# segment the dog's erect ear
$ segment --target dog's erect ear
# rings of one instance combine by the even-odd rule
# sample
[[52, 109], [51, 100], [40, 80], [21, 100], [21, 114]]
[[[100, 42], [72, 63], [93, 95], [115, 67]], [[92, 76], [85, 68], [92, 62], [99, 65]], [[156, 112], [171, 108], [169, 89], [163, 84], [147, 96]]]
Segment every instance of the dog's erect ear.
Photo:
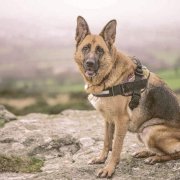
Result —
[[110, 49], [113, 44], [115, 41], [116, 31], [116, 27], [117, 23], [116, 20], [113, 20], [109, 21], [103, 29], [101, 33], [100, 32], [100, 36], [102, 36], [106, 43], [109, 49]]
[[75, 39], [77, 42], [77, 46], [89, 33], [90, 35], [90, 31], [87, 23], [83, 17], [79, 16], [77, 18], [77, 22], [76, 35]]

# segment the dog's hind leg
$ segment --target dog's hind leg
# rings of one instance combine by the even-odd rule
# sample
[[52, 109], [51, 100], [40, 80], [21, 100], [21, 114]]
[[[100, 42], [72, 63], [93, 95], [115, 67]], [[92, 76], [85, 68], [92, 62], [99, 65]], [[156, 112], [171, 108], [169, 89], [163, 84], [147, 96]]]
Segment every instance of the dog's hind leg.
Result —
[[90, 164], [100, 164], [105, 162], [108, 156], [109, 151], [113, 150], [112, 149], [112, 145], [114, 130], [114, 124], [109, 122], [105, 121], [105, 127], [104, 142], [104, 146], [102, 151], [99, 156], [92, 159], [87, 163]]
[[136, 151], [136, 152], [132, 154], [133, 157], [138, 158], [145, 158], [150, 157], [156, 155], [155, 153], [145, 149], [141, 149], [143, 150]]
[[[154, 152], [152, 152], [146, 148], [142, 148], [142, 149], [136, 151], [131, 155], [135, 158], [145, 158], [156, 155]], [[137, 139], [138, 137], [139, 141], [143, 143], [142, 139], [141, 138], [140, 134], [137, 134]]]
[[150, 151], [155, 153], [156, 155], [150, 157], [146, 159], [145, 158], [145, 163], [152, 164], [176, 159], [180, 159], [180, 130], [177, 128], [170, 127], [165, 125], [154, 125], [144, 128], [144, 129], [141, 136], [143, 141], [146, 146]]
[[177, 153], [166, 155], [159, 155], [161, 156], [157, 155], [153, 156], [146, 159], [145, 158], [145, 163], [153, 165], [153, 164], [158, 163], [164, 162], [167, 161], [180, 159], [180, 152], [177, 152]]

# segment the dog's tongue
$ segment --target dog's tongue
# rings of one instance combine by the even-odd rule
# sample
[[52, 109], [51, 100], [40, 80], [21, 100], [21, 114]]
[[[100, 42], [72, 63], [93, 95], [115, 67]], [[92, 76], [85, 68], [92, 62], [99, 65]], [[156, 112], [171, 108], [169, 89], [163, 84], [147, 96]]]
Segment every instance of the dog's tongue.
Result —
[[88, 70], [86, 71], [86, 75], [91, 77], [92, 76], [94, 75], [94, 71]]

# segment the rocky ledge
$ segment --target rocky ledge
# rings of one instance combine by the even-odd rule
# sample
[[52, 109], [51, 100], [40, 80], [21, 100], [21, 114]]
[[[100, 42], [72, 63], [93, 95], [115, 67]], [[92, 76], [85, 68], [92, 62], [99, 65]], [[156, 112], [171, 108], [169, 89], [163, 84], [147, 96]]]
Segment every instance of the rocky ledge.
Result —
[[[103, 145], [103, 121], [101, 116], [94, 111], [81, 111], [67, 110], [58, 115], [32, 114], [20, 117], [17, 120], [6, 123], [4, 127], [0, 129], [0, 154], [31, 157], [36, 157], [44, 160], [44, 164], [40, 172], [33, 173], [11, 172], [0, 172], [0, 180], [67, 180], [73, 179], [74, 180], [91, 180], [96, 179], [96, 170], [103, 167], [103, 164], [99, 165], [88, 165], [87, 163], [89, 159], [98, 154]], [[144, 164], [143, 159], [136, 159], [131, 156], [133, 152], [142, 146], [138, 141], [135, 134], [128, 133], [125, 139], [123, 150], [120, 163], [116, 170], [116, 172], [112, 179], [116, 180], [123, 179], [127, 180], [142, 179], [179, 179], [180, 175], [180, 161], [174, 161], [163, 163], [164, 164], [148, 165]]]

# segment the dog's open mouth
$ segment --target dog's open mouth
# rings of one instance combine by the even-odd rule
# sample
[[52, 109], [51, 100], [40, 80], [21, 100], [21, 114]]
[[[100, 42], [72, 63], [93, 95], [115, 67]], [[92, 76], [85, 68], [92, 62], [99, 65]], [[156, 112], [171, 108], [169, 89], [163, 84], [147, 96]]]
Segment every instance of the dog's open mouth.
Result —
[[85, 75], [88, 77], [92, 77], [96, 76], [96, 71], [90, 69], [86, 69], [88, 70], [85, 70]]

